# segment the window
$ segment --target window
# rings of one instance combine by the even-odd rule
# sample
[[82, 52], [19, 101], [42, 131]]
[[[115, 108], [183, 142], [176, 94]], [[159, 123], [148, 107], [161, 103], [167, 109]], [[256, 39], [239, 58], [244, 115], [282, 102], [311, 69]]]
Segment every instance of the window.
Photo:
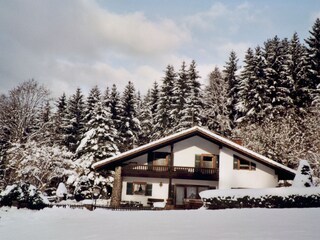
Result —
[[219, 157], [218, 155], [208, 154], [202, 154], [200, 155], [196, 154], [195, 157], [195, 167], [198, 168], [218, 168], [219, 166]]
[[148, 163], [149, 165], [158, 166], [168, 166], [168, 160], [170, 156], [170, 153], [164, 152], [153, 152], [148, 154]]
[[148, 196], [152, 196], [152, 184], [148, 184], [144, 182], [127, 182], [127, 187], [126, 194], [129, 195], [137, 195]]
[[256, 170], [256, 164], [247, 160], [241, 158], [237, 156], [234, 156], [234, 164], [233, 169], [242, 170]]

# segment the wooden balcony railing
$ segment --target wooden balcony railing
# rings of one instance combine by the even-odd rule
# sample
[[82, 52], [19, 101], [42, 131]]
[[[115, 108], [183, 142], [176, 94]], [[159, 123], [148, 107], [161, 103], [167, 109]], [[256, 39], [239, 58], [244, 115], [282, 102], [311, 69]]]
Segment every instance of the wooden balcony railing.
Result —
[[218, 169], [208, 168], [201, 168], [187, 167], [175, 166], [170, 168], [169, 166], [160, 166], [138, 165], [127, 165], [122, 168], [122, 175], [125, 176], [146, 177], [163, 178], [167, 178], [171, 175], [172, 178], [187, 179], [211, 180], [218, 181], [219, 178]]

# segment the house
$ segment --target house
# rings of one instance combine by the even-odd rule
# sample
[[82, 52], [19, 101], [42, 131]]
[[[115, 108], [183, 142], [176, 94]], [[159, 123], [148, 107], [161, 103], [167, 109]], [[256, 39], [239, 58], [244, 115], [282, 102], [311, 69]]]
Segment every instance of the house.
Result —
[[197, 126], [191, 128], [120, 154], [93, 164], [93, 168], [97, 171], [110, 170], [115, 170], [114, 184], [111, 202], [113, 206], [132, 201], [141, 203], [143, 207], [159, 201], [166, 202], [168, 208], [182, 208], [189, 207], [199, 199], [199, 192], [209, 189], [255, 188], [268, 188], [277, 186], [279, 180], [293, 180], [296, 171], [248, 149], [235, 142], [220, 136], [206, 129]]

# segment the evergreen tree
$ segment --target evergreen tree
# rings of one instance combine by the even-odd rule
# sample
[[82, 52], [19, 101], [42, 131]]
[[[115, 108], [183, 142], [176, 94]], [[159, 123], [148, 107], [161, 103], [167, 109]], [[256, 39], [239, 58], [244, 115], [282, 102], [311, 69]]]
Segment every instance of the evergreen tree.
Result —
[[64, 141], [65, 145], [72, 151], [76, 151], [77, 145], [81, 139], [84, 132], [84, 124], [85, 124], [84, 120], [85, 116], [84, 113], [85, 107], [83, 98], [84, 98], [80, 88], [77, 88], [76, 93], [72, 95], [68, 102], [67, 110], [66, 119], [64, 119], [64, 123], [65, 125], [63, 126], [65, 134]]
[[153, 118], [151, 108], [152, 110], [151, 91], [152, 90], [148, 90], [148, 91], [142, 102], [141, 107], [141, 111], [139, 115], [139, 120], [141, 124], [141, 132], [139, 140], [139, 144], [142, 145], [150, 142], [153, 131]]
[[97, 85], [90, 90], [86, 103], [85, 114], [85, 122], [86, 124], [91, 121], [91, 119], [95, 117], [94, 112], [94, 110], [99, 101], [100, 101], [101, 93]]
[[202, 115], [201, 115], [203, 107], [202, 95], [201, 89], [201, 85], [198, 79], [200, 78], [198, 71], [196, 69], [196, 64], [194, 60], [193, 60], [190, 65], [188, 70], [187, 81], [185, 96], [186, 100], [182, 111], [181, 112], [181, 119], [178, 126], [180, 131], [191, 127], [196, 125], [201, 126], [202, 119]]
[[227, 61], [223, 71], [225, 80], [228, 84], [228, 107], [230, 122], [232, 129], [235, 125], [235, 121], [239, 116], [238, 117], [237, 105], [239, 101], [239, 97], [240, 85], [239, 79], [237, 75], [238, 65], [237, 67], [238, 59], [235, 52], [231, 51], [228, 62]]
[[[122, 106], [120, 97], [120, 93], [119, 93], [115, 84], [113, 84], [111, 91], [110, 98], [109, 107], [110, 105], [111, 118], [113, 121], [116, 129], [120, 134], [121, 130], [122, 122], [121, 112]], [[119, 138], [116, 139], [119, 145]]]
[[67, 125], [64, 121], [68, 120], [67, 119], [66, 114], [67, 116], [67, 101], [65, 93], [63, 93], [61, 97], [60, 96], [56, 103], [57, 110], [54, 115], [54, 142], [58, 143], [60, 146], [64, 145], [64, 137], [66, 133], [65, 131], [66, 129], [62, 126], [66, 126]]
[[158, 106], [159, 98], [159, 87], [157, 82], [155, 81], [151, 90], [150, 97], [150, 103], [153, 125], [155, 122], [155, 120]]
[[268, 86], [267, 91], [268, 101], [270, 107], [265, 110], [269, 118], [274, 118], [279, 116], [283, 116], [287, 110], [293, 106], [293, 101], [291, 97], [291, 93], [293, 89], [293, 84], [290, 78], [287, 78], [285, 66], [287, 53], [284, 46], [288, 45], [286, 40], [281, 42], [279, 38], [276, 35], [274, 38], [265, 42], [265, 50], [266, 68], [265, 72]]
[[190, 92], [190, 88], [188, 80], [188, 71], [187, 71], [185, 62], [183, 61], [181, 68], [179, 71], [177, 79], [174, 83], [173, 98], [173, 108], [171, 113], [174, 120], [173, 132], [178, 132], [184, 129], [181, 126], [181, 120], [183, 116], [183, 112], [182, 112], [186, 106], [187, 98], [187, 97]]
[[172, 133], [174, 124], [174, 119], [171, 113], [172, 113], [174, 104], [174, 99], [173, 95], [174, 85], [177, 76], [172, 65], [168, 65], [165, 72], [165, 76], [163, 80], [163, 84], [162, 84], [157, 108], [157, 112], [155, 116], [155, 129], [153, 139], [157, 139], [163, 137]]
[[81, 155], [86, 155], [87, 160], [89, 158], [93, 161], [91, 164], [97, 161], [113, 156], [119, 152], [114, 140], [116, 135], [117, 135], [117, 131], [114, 127], [109, 108], [104, 107], [101, 101], [98, 101], [95, 106], [92, 112], [93, 117], [91, 119], [87, 124], [87, 129], [81, 142], [76, 151], [79, 157]]
[[320, 90], [320, 19], [318, 18], [317, 18], [313, 26], [311, 31], [309, 31], [309, 32], [311, 36], [307, 39], [305, 40], [307, 44], [307, 50], [308, 72], [308, 77], [307, 75], [308, 83], [308, 87], [310, 90], [312, 94], [312, 99], [314, 100], [319, 98]]
[[287, 60], [285, 63], [285, 70], [287, 71], [286, 75], [288, 79], [288, 81], [292, 82], [293, 86], [293, 90], [291, 93], [291, 97], [293, 101], [294, 105], [299, 112], [305, 112], [305, 109], [310, 105], [312, 97], [308, 84], [307, 76], [308, 72], [307, 67], [307, 59], [306, 48], [301, 44], [297, 33], [294, 33], [289, 44], [287, 56]]
[[107, 87], [102, 98], [103, 104], [104, 107], [108, 108], [112, 107], [110, 105], [111, 98], [110, 91], [109, 87]]
[[218, 67], [215, 67], [214, 71], [211, 72], [209, 76], [209, 83], [206, 87], [204, 93], [205, 98], [204, 105], [204, 110], [203, 112], [206, 117], [204, 123], [209, 129], [218, 133], [222, 135], [230, 135], [230, 126], [228, 110], [227, 105], [227, 85], [223, 77], [221, 72]]
[[140, 123], [138, 119], [137, 110], [137, 102], [135, 89], [133, 83], [129, 81], [127, 86], [125, 88], [121, 99], [122, 105], [122, 109], [121, 113], [122, 123], [120, 130], [121, 141], [120, 146], [121, 151], [125, 151], [130, 149], [134, 147], [135, 145], [139, 144], [138, 139], [139, 141], [139, 136], [141, 129]]

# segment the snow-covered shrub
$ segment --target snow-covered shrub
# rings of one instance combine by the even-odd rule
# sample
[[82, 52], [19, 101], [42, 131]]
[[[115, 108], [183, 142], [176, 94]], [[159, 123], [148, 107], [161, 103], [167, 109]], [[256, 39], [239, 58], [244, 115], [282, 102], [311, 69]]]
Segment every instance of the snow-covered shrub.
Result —
[[64, 183], [60, 182], [56, 191], [56, 195], [58, 198], [66, 200], [68, 193], [67, 189]]
[[312, 178], [312, 172], [309, 164], [308, 161], [304, 160], [300, 160], [299, 166], [292, 185], [294, 187], [310, 187], [314, 186]]
[[0, 206], [11, 206], [16, 205], [18, 208], [23, 207], [31, 209], [41, 209], [47, 206], [48, 202], [48, 201], [36, 187], [28, 183], [24, 182], [20, 182], [15, 184], [7, 186], [5, 190], [4, 191], [0, 193]]
[[299, 208], [316, 207], [320, 207], [320, 188], [304, 188], [286, 187], [281, 188], [257, 189], [241, 189], [219, 190], [210, 190], [201, 192], [200, 195], [205, 207], [209, 209], [243, 208]]

